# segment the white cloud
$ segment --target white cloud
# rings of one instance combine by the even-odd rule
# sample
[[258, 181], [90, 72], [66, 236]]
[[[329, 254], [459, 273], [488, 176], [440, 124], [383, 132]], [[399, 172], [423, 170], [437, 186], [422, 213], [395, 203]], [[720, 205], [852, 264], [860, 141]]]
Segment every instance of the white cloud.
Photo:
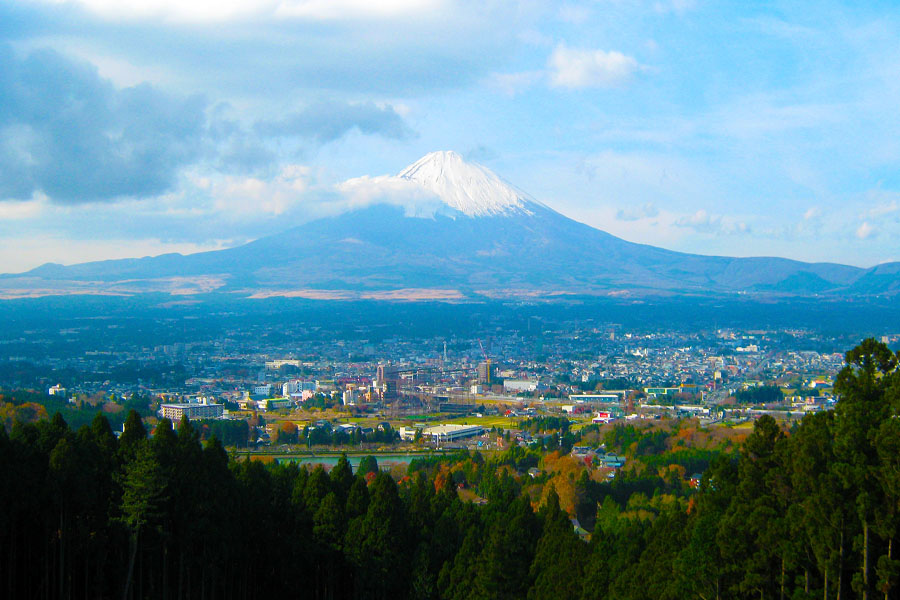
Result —
[[635, 74], [643, 69], [636, 59], [617, 51], [610, 51], [570, 48], [563, 44], [558, 44], [548, 59], [550, 83], [554, 86], [574, 89], [590, 87], [601, 87], [608, 88], [621, 86], [629, 82]]
[[716, 215], [708, 213], [705, 209], [701, 209], [690, 215], [684, 216], [674, 221], [674, 226], [692, 229], [700, 233], [719, 234], [749, 233], [750, 229], [747, 224], [721, 215]]
[[821, 209], [817, 207], [810, 207], [804, 214], [803, 219], [808, 221], [820, 218], [822, 214]]
[[[443, 0], [307, 0], [258, 0], [251, 2], [241, 0], [74, 0], [88, 10], [104, 18], [116, 20], [160, 19], [167, 21], [195, 23], [231, 21], [248, 17], [269, 16], [280, 18], [295, 18], [315, 20], [327, 20], [401, 16], [435, 10], [443, 4]], [[67, 4], [72, 0], [36, 0], [43, 3], [56, 4]]]
[[867, 222], [863, 222], [856, 230], [856, 236], [860, 239], [866, 239], [872, 236], [876, 231], [874, 227]]
[[696, 229], [701, 228], [705, 229], [720, 222], [722, 218], [712, 216], [704, 209], [700, 209], [691, 215], [683, 217], [677, 220], [675, 224], [684, 227], [691, 227]]
[[883, 203], [876, 206], [867, 211], [867, 215], [872, 218], [880, 218], [900, 211], [900, 203], [896, 200], [891, 200], [893, 201]]
[[384, 202], [403, 207], [407, 216], [423, 217], [427, 218], [432, 217], [447, 206], [440, 199], [417, 183], [397, 176], [363, 176], [344, 181], [334, 187], [347, 203], [346, 209], [355, 209], [379, 202]]
[[34, 194], [30, 200], [24, 201], [17, 201], [13, 200], [0, 202], [0, 220], [5, 221], [22, 220], [36, 218], [43, 214], [49, 203], [49, 199], [43, 194], [38, 192]]
[[[146, 60], [139, 60], [132, 57], [120, 56], [106, 52], [89, 43], [84, 43], [71, 39], [54, 40], [54, 46], [66, 56], [76, 59], [85, 63], [89, 63], [95, 67], [99, 76], [110, 81], [118, 88], [128, 88], [151, 82], [155, 85], [170, 87], [177, 84], [178, 76], [170, 69], [160, 64], [152, 64]], [[37, 42], [29, 41], [22, 44], [22, 48], [31, 52], [40, 50], [46, 46], [45, 39]]]
[[401, 16], [411, 13], [421, 13], [435, 10], [445, 4], [440, 0], [283, 0], [278, 3], [276, 14], [280, 16], [298, 17], [324, 20], [353, 18], [358, 17], [380, 17]]
[[266, 180], [254, 177], [227, 176], [220, 179], [198, 178], [193, 181], [198, 188], [203, 189], [212, 197], [216, 211], [221, 213], [241, 218], [265, 217], [284, 214], [303, 201], [310, 187], [311, 168], [301, 165], [288, 165], [283, 167], [279, 174], [270, 180]]
[[[224, 21], [272, 11], [277, 7], [277, 2], [273, 0], [252, 3], [242, 0], [75, 0], [75, 3], [80, 4], [90, 11], [104, 18], [118, 20], [159, 19], [184, 22], [195, 22]], [[45, 3], [56, 4], [68, 4], [71, 0], [38, 0]]]

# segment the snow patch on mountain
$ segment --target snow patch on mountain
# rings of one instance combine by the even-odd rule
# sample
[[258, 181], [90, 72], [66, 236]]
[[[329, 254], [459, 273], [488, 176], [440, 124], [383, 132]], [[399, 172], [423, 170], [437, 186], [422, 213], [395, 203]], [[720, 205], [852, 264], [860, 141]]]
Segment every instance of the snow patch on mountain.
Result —
[[505, 181], [483, 166], [466, 161], [457, 153], [450, 151], [430, 153], [408, 167], [395, 176], [363, 176], [346, 180], [335, 187], [347, 204], [346, 209], [353, 210], [374, 204], [387, 204], [403, 207], [405, 216], [432, 219], [439, 215], [451, 218], [526, 215], [534, 215], [534, 208], [547, 208], [543, 204]]
[[493, 216], [515, 213], [533, 214], [528, 205], [540, 205], [532, 197], [504, 181], [490, 170], [478, 164], [467, 162], [457, 153], [450, 151], [441, 151], [428, 154], [399, 173], [397, 178], [415, 183], [434, 194], [448, 206], [470, 217]]

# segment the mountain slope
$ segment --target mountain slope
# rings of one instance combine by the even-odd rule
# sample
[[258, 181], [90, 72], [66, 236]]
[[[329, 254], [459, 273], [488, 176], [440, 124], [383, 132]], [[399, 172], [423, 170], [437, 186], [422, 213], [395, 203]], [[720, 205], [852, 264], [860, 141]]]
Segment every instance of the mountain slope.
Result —
[[358, 293], [410, 289], [456, 290], [460, 295], [483, 294], [522, 295], [559, 293], [664, 292], [750, 292], [788, 294], [870, 295], [900, 291], [900, 267], [885, 264], [869, 270], [829, 263], [806, 263], [778, 258], [735, 258], [686, 254], [629, 242], [565, 217], [500, 179], [486, 168], [466, 162], [454, 152], [428, 154], [392, 179], [420, 188], [423, 195], [439, 201], [443, 209], [424, 218], [407, 216], [410, 212], [390, 199], [338, 216], [311, 222], [239, 247], [214, 252], [89, 263], [67, 267], [47, 264], [30, 272], [0, 279], [0, 289], [32, 289], [131, 293], [152, 290], [189, 292], [214, 290], [247, 294], [326, 290]]

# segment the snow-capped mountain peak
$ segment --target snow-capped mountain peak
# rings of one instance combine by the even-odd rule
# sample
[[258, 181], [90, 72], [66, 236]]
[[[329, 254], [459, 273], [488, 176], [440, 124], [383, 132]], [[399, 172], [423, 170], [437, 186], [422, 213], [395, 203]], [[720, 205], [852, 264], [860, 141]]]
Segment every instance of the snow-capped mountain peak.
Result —
[[399, 173], [398, 177], [418, 184], [437, 196], [450, 207], [471, 217], [484, 216], [495, 216], [513, 213], [523, 213], [530, 214], [529, 205], [540, 205], [537, 201], [503, 180], [487, 168], [477, 164], [465, 161], [460, 155], [452, 151], [440, 151], [429, 153]]

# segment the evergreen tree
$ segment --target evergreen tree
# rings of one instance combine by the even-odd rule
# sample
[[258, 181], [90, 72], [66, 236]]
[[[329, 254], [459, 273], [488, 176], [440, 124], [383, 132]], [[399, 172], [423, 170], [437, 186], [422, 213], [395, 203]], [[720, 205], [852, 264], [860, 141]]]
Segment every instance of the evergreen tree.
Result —
[[119, 440], [119, 445], [120, 461], [125, 462], [134, 457], [141, 442], [147, 438], [147, 431], [143, 424], [141, 417], [135, 410], [130, 410], [124, 424], [123, 433]]
[[377, 460], [374, 456], [368, 455], [361, 459], [358, 471], [359, 474], [364, 476], [370, 473], [379, 473], [379, 468]]
[[575, 598], [580, 594], [586, 553], [585, 545], [576, 535], [566, 513], [560, 510], [558, 494], [552, 489], [546, 499], [540, 514], [542, 522], [542, 534], [537, 544], [533, 561], [528, 575], [534, 584], [528, 591], [528, 600], [555, 600], [559, 598]]
[[351, 522], [347, 535], [346, 546], [348, 550], [348, 556], [356, 571], [356, 596], [362, 598], [373, 598], [384, 600], [403, 596], [407, 587], [411, 554], [405, 513], [394, 481], [386, 473], [379, 473], [371, 484], [369, 505], [365, 516]]
[[490, 530], [478, 560], [475, 581], [475, 595], [484, 598], [522, 598], [526, 596], [531, 584], [530, 570], [534, 555], [535, 545], [539, 536], [539, 525], [527, 498], [519, 497], [512, 501], [503, 517], [497, 516], [490, 525]]
[[368, 509], [369, 499], [369, 494], [365, 479], [362, 477], [356, 477], [349, 491], [346, 506], [345, 514], [349, 520], [365, 515]]
[[332, 484], [332, 488], [335, 492], [337, 496], [337, 500], [343, 505], [346, 501], [347, 497], [354, 481], [354, 477], [350, 463], [345, 453], [343, 452], [336, 465], [331, 470], [329, 474]]
[[870, 338], [846, 354], [847, 365], [839, 374], [835, 383], [835, 392], [841, 399], [835, 409], [835, 470], [843, 486], [845, 496], [854, 499], [856, 514], [861, 530], [860, 538], [853, 538], [861, 552], [861, 562], [853, 579], [853, 586], [862, 598], [867, 599], [874, 588], [871, 577], [872, 553], [871, 528], [875, 520], [876, 508], [883, 503], [878, 482], [878, 456], [874, 441], [883, 422], [891, 416], [891, 406], [884, 393], [896, 378], [897, 357], [883, 344]]
[[162, 510], [168, 499], [168, 488], [164, 472], [154, 449], [148, 442], [138, 446], [134, 459], [126, 465], [125, 475], [122, 483], [123, 491], [121, 508], [122, 518], [131, 533], [131, 548], [125, 585], [125, 598], [129, 597], [135, 561], [138, 555], [141, 533], [164, 517]]
[[779, 556], [775, 551], [780, 534], [780, 515], [776, 498], [771, 487], [773, 473], [779, 466], [777, 462], [776, 445], [784, 436], [772, 417], [764, 415], [755, 422], [753, 433], [745, 440], [744, 449], [738, 468], [739, 480], [730, 507], [726, 512], [720, 525], [719, 540], [720, 551], [727, 564], [732, 566], [730, 574], [732, 594], [761, 597], [774, 595], [775, 580], [771, 574], [779, 572]]

